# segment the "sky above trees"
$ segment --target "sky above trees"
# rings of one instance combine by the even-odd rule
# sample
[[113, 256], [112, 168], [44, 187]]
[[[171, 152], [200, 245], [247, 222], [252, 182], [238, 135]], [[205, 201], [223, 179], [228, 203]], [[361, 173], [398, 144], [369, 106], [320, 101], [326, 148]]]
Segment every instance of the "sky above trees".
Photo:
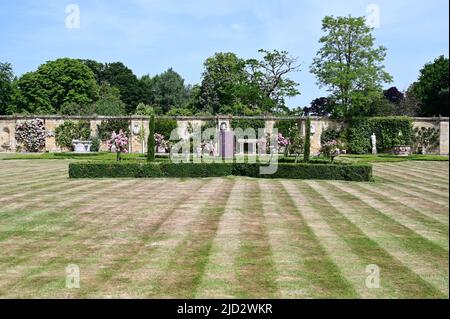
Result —
[[367, 2], [355, 0], [302, 1], [294, 0], [188, 0], [160, 0], [98, 1], [78, 0], [71, 1], [80, 7], [80, 28], [68, 29], [65, 23], [67, 1], [45, 1], [19, 0], [15, 1], [2, 1], [0, 7], [0, 61], [12, 62], [16, 76], [35, 69], [45, 61], [65, 57], [96, 60], [103, 62], [121, 61], [139, 76], [146, 74], [156, 75], [172, 67], [185, 78], [187, 83], [200, 83], [204, 60], [217, 52], [232, 51], [244, 58], [252, 58], [260, 48], [284, 50], [297, 57], [302, 65], [301, 72], [293, 74], [292, 79], [301, 84], [299, 88], [302, 94], [288, 101], [288, 105], [292, 107], [308, 105], [312, 99], [328, 94], [317, 87], [315, 77], [309, 73], [309, 67], [319, 47], [318, 39], [322, 36], [321, 21], [325, 15], [344, 16], [350, 14], [354, 16], [368, 16], [367, 5], [375, 2], [380, 11], [380, 27], [375, 29], [376, 42], [387, 47], [386, 69], [394, 78], [393, 84], [403, 91], [417, 79], [424, 64], [443, 54], [448, 56], [448, 43], [449, 4], [447, 0], [415, 1], [408, 0]]

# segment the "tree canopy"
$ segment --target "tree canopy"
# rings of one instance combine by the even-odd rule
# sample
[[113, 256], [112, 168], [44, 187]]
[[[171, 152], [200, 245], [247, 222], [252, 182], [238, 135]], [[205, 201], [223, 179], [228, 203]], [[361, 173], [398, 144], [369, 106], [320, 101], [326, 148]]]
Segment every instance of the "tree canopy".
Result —
[[334, 115], [343, 116], [366, 115], [372, 103], [382, 94], [382, 84], [391, 82], [392, 78], [384, 69], [383, 61], [386, 55], [386, 48], [382, 46], [375, 47], [375, 40], [371, 28], [366, 25], [365, 17], [338, 17], [328, 16], [323, 19], [322, 29], [325, 34], [319, 41], [322, 46], [318, 51], [311, 67], [311, 72], [317, 77], [318, 83], [321, 87], [325, 87], [331, 92], [331, 96], [335, 102]]
[[99, 96], [99, 88], [95, 80], [94, 74], [86, 65], [75, 59], [64, 58], [48, 62], [40, 66], [37, 71], [24, 74], [15, 84], [17, 90], [14, 95], [12, 104], [8, 107], [8, 113], [52, 114], [58, 113], [62, 105], [69, 102], [81, 105], [88, 105], [96, 101]]
[[6, 114], [7, 106], [11, 103], [13, 92], [13, 84], [14, 76], [11, 63], [4, 63], [0, 62], [0, 115]]
[[421, 102], [420, 116], [449, 116], [449, 59], [442, 56], [440, 56], [431, 63], [426, 64], [420, 71], [420, 75], [418, 80], [414, 86], [414, 93]]

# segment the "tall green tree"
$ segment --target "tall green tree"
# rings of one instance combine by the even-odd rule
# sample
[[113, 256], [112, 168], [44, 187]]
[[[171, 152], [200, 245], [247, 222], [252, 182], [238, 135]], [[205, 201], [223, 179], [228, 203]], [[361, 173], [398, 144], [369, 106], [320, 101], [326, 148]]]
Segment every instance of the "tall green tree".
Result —
[[13, 84], [14, 76], [11, 63], [4, 63], [0, 62], [0, 115], [6, 114], [7, 106], [11, 103], [13, 96]]
[[76, 103], [80, 105], [88, 105], [96, 101], [99, 96], [99, 88], [96, 82], [94, 74], [88, 67], [78, 60], [65, 58], [48, 62], [40, 66], [36, 72], [30, 72], [23, 75], [16, 83], [17, 90], [14, 95], [13, 103], [8, 109], [8, 113], [54, 114], [57, 113], [65, 103]]
[[304, 150], [304, 160], [305, 162], [309, 162], [310, 160], [311, 138], [311, 118], [309, 117], [307, 117], [305, 125], [306, 127], [305, 133]]
[[265, 110], [278, 112], [283, 111], [287, 111], [285, 100], [286, 97], [293, 97], [299, 95], [300, 91], [298, 89], [299, 83], [296, 82], [288, 77], [288, 74], [300, 71], [300, 66], [297, 62], [297, 58], [291, 57], [287, 51], [280, 51], [276, 50], [270, 51], [261, 49], [257, 52], [263, 54], [263, 58], [259, 61], [254, 59], [248, 60], [247, 63], [250, 69], [251, 77], [252, 81], [256, 82], [262, 93], [272, 102], [275, 109]]
[[321, 87], [326, 87], [331, 93], [331, 98], [335, 101], [334, 116], [344, 116], [365, 115], [371, 103], [382, 95], [382, 84], [391, 82], [392, 78], [384, 69], [383, 63], [385, 58], [387, 49], [382, 46], [376, 47], [372, 28], [368, 27], [364, 17], [340, 17], [326, 16], [322, 22], [322, 29], [325, 34], [319, 41], [322, 46], [317, 53], [310, 70], [317, 77], [318, 83]]
[[100, 92], [98, 101], [95, 102], [92, 109], [91, 114], [94, 114], [106, 116], [119, 116], [127, 114], [126, 107], [125, 103], [121, 99], [120, 91], [117, 87], [112, 87], [108, 82], [104, 82], [100, 87]]
[[440, 56], [431, 63], [426, 64], [422, 69], [418, 80], [414, 86], [414, 94], [420, 99], [421, 103], [420, 115], [425, 116], [449, 116], [449, 59], [442, 56]]
[[166, 113], [175, 108], [184, 108], [188, 102], [190, 91], [189, 87], [186, 86], [183, 78], [176, 72], [171, 68], [159, 75], [154, 78], [153, 89], [153, 103], [161, 108], [164, 113]]

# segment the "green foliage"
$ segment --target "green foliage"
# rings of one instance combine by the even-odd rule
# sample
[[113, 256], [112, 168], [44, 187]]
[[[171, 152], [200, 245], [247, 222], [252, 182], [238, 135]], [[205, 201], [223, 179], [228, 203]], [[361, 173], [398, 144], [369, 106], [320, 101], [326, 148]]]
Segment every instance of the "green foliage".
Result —
[[433, 63], [427, 63], [420, 72], [419, 80], [414, 84], [414, 94], [418, 97], [422, 104], [420, 112], [421, 116], [449, 116], [449, 101], [448, 97], [449, 83], [449, 59], [443, 56], [439, 56]]
[[262, 119], [232, 119], [230, 125], [231, 123], [231, 128], [234, 129], [241, 128], [242, 130], [253, 129], [257, 135], [259, 131], [259, 129], [265, 129], [265, 121]]
[[96, 137], [91, 137], [92, 144], [91, 147], [91, 152], [99, 152], [101, 144], [101, 142], [100, 138]]
[[117, 116], [126, 115], [127, 113], [126, 109], [126, 105], [122, 102], [119, 89], [115, 87], [111, 87], [109, 83], [106, 82], [101, 84], [100, 89], [100, 97], [98, 101], [94, 104], [91, 112], [89, 113], [104, 116]]
[[190, 88], [185, 85], [184, 80], [180, 75], [171, 68], [163, 73], [154, 77], [151, 84], [148, 92], [151, 97], [151, 103], [157, 106], [165, 113], [177, 108], [184, 108], [187, 104], [190, 93]]
[[155, 115], [155, 110], [153, 106], [147, 105], [143, 103], [139, 103], [136, 109], [135, 114], [136, 115], [146, 116], [151, 117], [149, 116]]
[[310, 160], [310, 156], [311, 142], [311, 119], [308, 117], [305, 124], [306, 126], [305, 135], [304, 150], [303, 155], [304, 153], [304, 160], [307, 164]]
[[438, 148], [440, 144], [440, 130], [432, 127], [427, 128], [423, 127], [420, 128], [416, 127], [413, 132], [412, 138], [413, 146], [414, 151], [420, 153], [425, 154], [429, 151]]
[[372, 34], [373, 29], [367, 26], [365, 17], [338, 17], [328, 16], [323, 19], [322, 29], [326, 33], [319, 41], [322, 45], [311, 67], [311, 72], [315, 74], [321, 87], [327, 87], [332, 93], [332, 98], [335, 102], [333, 107], [332, 114], [337, 117], [350, 117], [356, 115], [366, 115], [372, 103], [380, 96], [383, 83], [392, 81], [391, 77], [384, 69], [383, 62], [386, 55], [386, 47], [374, 47], [375, 40]]
[[328, 128], [324, 130], [321, 135], [321, 144], [326, 144], [324, 143], [330, 142], [334, 140], [337, 141], [339, 140], [341, 136], [341, 132], [338, 130], [332, 128]]
[[7, 106], [11, 103], [13, 96], [13, 84], [14, 76], [11, 63], [4, 63], [0, 62], [0, 115], [6, 114]]
[[150, 162], [154, 162], [155, 160], [155, 117], [156, 116], [152, 115], [149, 122], [149, 133], [147, 145], [148, 145], [147, 161]]
[[87, 121], [81, 121], [77, 122], [71, 121], [65, 121], [62, 125], [58, 126], [55, 131], [55, 136], [56, 144], [60, 147], [69, 149], [73, 149], [72, 140], [88, 140], [90, 137], [90, 123]]
[[278, 133], [280, 133], [286, 138], [292, 139], [296, 136], [297, 136], [300, 131], [300, 124], [299, 120], [278, 120], [275, 122], [274, 129], [278, 129]]
[[107, 82], [112, 87], [116, 87], [119, 91], [121, 100], [125, 103], [125, 114], [134, 114], [136, 107], [142, 101], [142, 92], [138, 78], [134, 75], [133, 71], [120, 62], [116, 62], [112, 63], [107, 63], [102, 66], [99, 71], [97, 70], [98, 66], [94, 66], [87, 64], [91, 67], [93, 67], [95, 72], [98, 72], [99, 84]]
[[[179, 139], [177, 133], [173, 131], [176, 130], [178, 126], [177, 121], [173, 119], [167, 118], [158, 118], [158, 119], [155, 123], [155, 133], [157, 133], [163, 135], [166, 140], [172, 139], [174, 141]], [[172, 132], [174, 132], [173, 136]]]
[[371, 143], [371, 136], [374, 132], [377, 137], [377, 148], [379, 152], [390, 150], [392, 147], [400, 145], [410, 145], [412, 134], [412, 119], [407, 117], [375, 117], [373, 118], [353, 118], [348, 131], [348, 146], [351, 153], [360, 154], [370, 153], [372, 148]]
[[136, 162], [127, 162], [117, 163], [112, 161], [110, 162], [77, 162], [69, 164], [69, 177], [74, 178], [145, 178], [165, 177], [188, 178], [216, 177], [229, 176], [244, 176], [258, 178], [308, 179], [335, 180], [358, 181], [372, 181], [372, 166], [368, 164], [353, 164], [349, 165], [335, 164], [308, 164], [304, 163], [296, 164], [278, 164], [278, 169], [276, 173], [272, 175], [260, 175], [260, 168], [264, 164], [224, 163], [197, 163], [199, 164], [187, 163], [178, 164], [172, 163], [151, 163], [143, 164]]
[[125, 119], [124, 120], [112, 119], [114, 120], [110, 120], [102, 121], [102, 122], [98, 127], [98, 136], [102, 141], [106, 141], [110, 139], [113, 132], [114, 132], [118, 133], [121, 129], [128, 137], [130, 134], [129, 121]]
[[189, 109], [183, 108], [173, 108], [169, 111], [168, 111], [166, 115], [169, 116], [193, 116], [193, 112]]
[[34, 114], [55, 114], [59, 112], [62, 105], [66, 103], [76, 103], [80, 105], [89, 105], [98, 99], [99, 89], [92, 71], [85, 65], [79, 61], [73, 59], [66, 58], [48, 62], [40, 66], [37, 71], [24, 74], [16, 83], [17, 91], [14, 97], [13, 103], [8, 110], [9, 113]]

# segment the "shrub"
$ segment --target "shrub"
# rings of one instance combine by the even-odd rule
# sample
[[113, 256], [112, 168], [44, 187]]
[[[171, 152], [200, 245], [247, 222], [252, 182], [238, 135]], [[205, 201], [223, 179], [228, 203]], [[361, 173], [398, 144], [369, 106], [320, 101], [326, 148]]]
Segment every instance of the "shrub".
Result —
[[298, 120], [278, 120], [275, 122], [274, 129], [278, 129], [278, 133], [280, 133], [284, 136], [291, 140], [300, 133], [300, 124]]
[[166, 177], [189, 178], [235, 176], [243, 176], [257, 178], [309, 179], [343, 180], [350, 181], [368, 181], [372, 180], [372, 166], [368, 164], [317, 164], [307, 163], [293, 164], [289, 163], [283, 164], [278, 164], [278, 169], [276, 173], [272, 175], [260, 175], [260, 167], [266, 165], [259, 163], [254, 164], [242, 163], [198, 163], [200, 164], [186, 163], [179, 164], [173, 163], [148, 163], [144, 164], [136, 162], [75, 162], [69, 164], [69, 176], [72, 178], [116, 178], [120, 177], [127, 178], [141, 178]]
[[334, 140], [335, 141], [339, 140], [340, 138], [341, 133], [339, 130], [331, 129], [333, 128], [328, 128], [324, 130], [321, 135], [321, 144], [325, 144]]
[[400, 145], [407, 145], [411, 142], [412, 130], [412, 119], [407, 117], [375, 117], [371, 118], [354, 118], [352, 121], [348, 130], [348, 146], [351, 153], [360, 154], [371, 153], [371, 136], [374, 132], [377, 137], [377, 148], [379, 152], [390, 150], [392, 147]]
[[65, 121], [62, 125], [58, 126], [55, 131], [55, 136], [56, 144], [60, 147], [69, 149], [73, 149], [72, 140], [88, 140], [90, 137], [90, 123], [87, 121], [81, 121], [77, 122], [71, 121]]
[[147, 161], [152, 162], [155, 160], [155, 117], [156, 116], [152, 115], [149, 122], [149, 132], [148, 141], [147, 145], [148, 145], [147, 157]]
[[102, 141], [106, 141], [111, 138], [111, 134], [114, 132], [119, 132], [121, 129], [127, 137], [128, 136], [130, 135], [129, 126], [130, 124], [128, 120], [124, 119], [125, 120], [114, 119], [112, 120], [108, 120], [104, 121], [99, 125], [98, 126], [98, 136]]
[[113, 134], [112, 132], [111, 139], [107, 141], [107, 145], [109, 150], [111, 151], [115, 151], [117, 155], [116, 160], [119, 161], [121, 160], [121, 153], [128, 153], [128, 143], [129, 143], [128, 139], [122, 130], [121, 129], [117, 135], [114, 131]]
[[15, 135], [16, 139], [19, 144], [18, 151], [22, 151], [22, 148], [28, 152], [38, 152], [42, 150], [45, 146], [46, 133], [43, 119], [35, 119], [33, 120], [24, 122], [16, 126], [16, 131]]
[[414, 151], [425, 155], [428, 151], [435, 149], [439, 147], [440, 141], [440, 130], [435, 128], [430, 127], [428, 128], [423, 127], [419, 128], [415, 128], [413, 132], [414, 132], [412, 139]]
[[311, 141], [310, 142], [311, 136], [311, 119], [308, 117], [306, 120], [306, 128], [304, 146], [304, 160], [305, 162], [309, 162], [310, 161], [310, 157]]
[[91, 147], [91, 152], [99, 152], [101, 144], [101, 140], [97, 137], [91, 137], [92, 144]]
[[[171, 135], [173, 131], [177, 129], [178, 125], [176, 120], [168, 118], [158, 118], [158, 119], [155, 123], [155, 133], [156, 133], [163, 135], [167, 140], [171, 139]], [[178, 136], [173, 136], [175, 140], [179, 140]]]
[[232, 129], [235, 129], [240, 128], [245, 131], [246, 130], [250, 128], [254, 130], [257, 135], [259, 131], [259, 129], [265, 129], [265, 121], [261, 119], [233, 119], [230, 124]]

